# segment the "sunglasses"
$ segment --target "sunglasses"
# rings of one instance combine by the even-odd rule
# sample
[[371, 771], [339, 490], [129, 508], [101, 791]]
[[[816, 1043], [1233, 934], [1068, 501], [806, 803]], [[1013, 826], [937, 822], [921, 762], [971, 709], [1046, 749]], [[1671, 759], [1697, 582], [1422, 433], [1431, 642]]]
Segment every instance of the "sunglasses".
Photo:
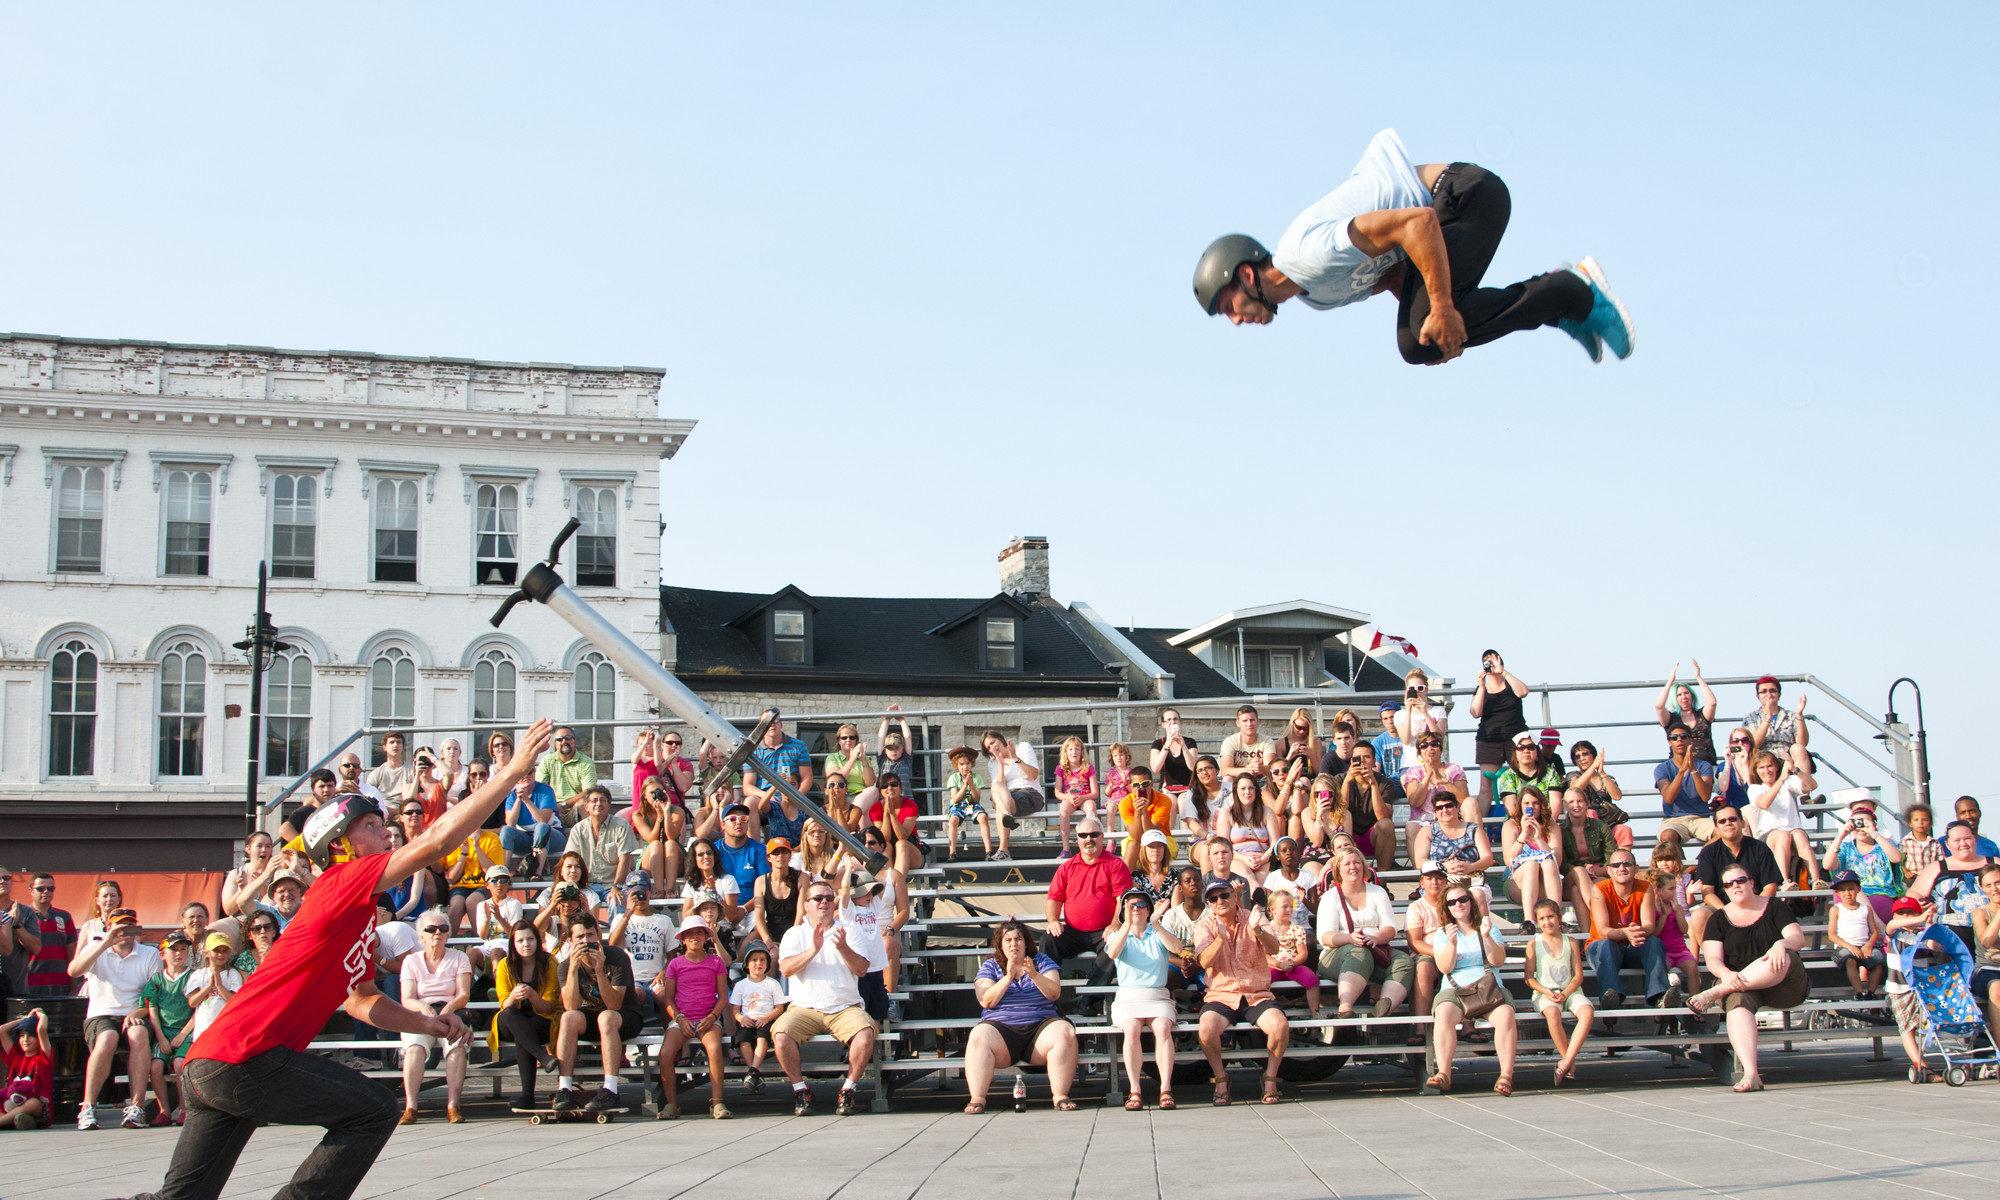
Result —
[[853, 742], [858, 740], [857, 738], [851, 735], [840, 735], [838, 741], [842, 742]]
[[1747, 885], [1751, 882], [1748, 876], [1738, 876], [1724, 879], [1722, 882], [1724, 887], [1732, 887], [1742, 885]]
[[1076, 840], [1101, 840], [1103, 834], [1095, 832], [1084, 832], [1080, 831], [1075, 834]]
[[1207, 898], [1207, 903], [1212, 905], [1229, 903], [1233, 898], [1233, 896], [1225, 893]]
[[35, 885], [31, 887], [31, 891], [37, 893], [54, 893], [57, 889], [52, 885]]
[[277, 929], [275, 925], [267, 924], [258, 924], [250, 926], [250, 932], [254, 934], [264, 933], [273, 934], [277, 933]]
[[1613, 861], [1607, 865], [1612, 869], [1633, 869], [1637, 866], [1635, 861]]
[[1447, 907], [1470, 906], [1472, 902], [1471, 898], [1467, 897], [1459, 897], [1447, 901]]
[[1741, 818], [1731, 817], [1729, 818], [1717, 818], [1714, 823], [1718, 826], [1734, 826], [1742, 824]]
[[446, 927], [442, 926], [427, 926], [419, 930], [420, 933], [427, 934], [441, 934], [446, 932]]
[[679, 739], [671, 739], [662, 741], [662, 745], [672, 748], [678, 748], [684, 743]]
[[818, 904], [830, 903], [833, 898], [831, 895], [822, 894], [807, 897], [807, 903]]

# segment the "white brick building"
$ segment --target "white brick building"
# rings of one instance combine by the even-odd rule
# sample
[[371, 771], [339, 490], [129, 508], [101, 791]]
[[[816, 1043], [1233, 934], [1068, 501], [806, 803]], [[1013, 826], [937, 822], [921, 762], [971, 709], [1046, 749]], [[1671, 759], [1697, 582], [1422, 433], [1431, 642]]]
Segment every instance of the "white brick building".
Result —
[[[640, 644], [659, 652], [659, 464], [685, 440], [693, 422], [658, 417], [661, 371], [0, 335], [0, 809], [10, 828], [8, 856], [51, 866], [205, 866], [240, 826], [251, 671], [235, 643], [252, 617], [257, 561], [271, 561], [270, 612], [290, 645], [266, 678], [266, 774], [284, 781], [362, 724], [639, 716], [649, 703], [548, 612], [524, 609], [500, 632], [486, 622], [520, 569], [536, 559], [572, 512], [586, 523], [565, 554], [564, 574]], [[106, 852], [104, 838], [132, 840], [128, 853]]]

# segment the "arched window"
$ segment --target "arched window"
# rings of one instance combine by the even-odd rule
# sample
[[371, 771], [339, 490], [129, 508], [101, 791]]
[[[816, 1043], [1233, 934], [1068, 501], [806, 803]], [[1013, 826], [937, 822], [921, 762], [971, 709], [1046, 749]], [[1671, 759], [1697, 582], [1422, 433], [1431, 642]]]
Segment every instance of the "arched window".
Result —
[[[473, 668], [473, 696], [472, 715], [475, 724], [512, 724], [516, 719], [516, 693], [517, 667], [511, 656], [502, 648], [495, 646], [482, 651], [475, 660]], [[483, 740], [487, 735], [482, 732], [477, 740]]]
[[179, 641], [168, 647], [160, 659], [157, 764], [157, 774], [162, 777], [198, 777], [203, 775], [207, 661], [200, 647], [191, 641]]
[[[573, 673], [572, 715], [575, 722], [614, 719], [616, 714], [616, 671], [603, 655], [593, 651], [579, 659]], [[585, 752], [607, 772], [614, 752], [614, 730], [607, 727], [584, 726], [577, 729], [580, 750]]]
[[[416, 665], [409, 653], [399, 647], [391, 646], [378, 653], [370, 667], [369, 725], [374, 728], [414, 726]], [[381, 753], [381, 736], [379, 732], [370, 737], [370, 762], [379, 760]]]
[[51, 657], [50, 672], [48, 776], [54, 777], [88, 777], [94, 775], [94, 743], [97, 708], [98, 656], [88, 643], [72, 637], [59, 644]]
[[309, 735], [313, 667], [306, 650], [294, 648], [277, 653], [264, 677], [265, 695], [265, 720], [263, 773], [266, 778], [289, 778], [301, 774], [310, 766]]

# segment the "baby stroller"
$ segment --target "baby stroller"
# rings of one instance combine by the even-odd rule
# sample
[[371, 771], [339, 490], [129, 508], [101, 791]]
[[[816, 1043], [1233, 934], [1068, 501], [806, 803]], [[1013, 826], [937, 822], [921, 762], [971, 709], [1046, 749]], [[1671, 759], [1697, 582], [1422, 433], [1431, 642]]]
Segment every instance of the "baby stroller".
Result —
[[[1964, 1086], [1970, 1076], [1968, 1068], [2000, 1066], [2000, 1054], [1969, 984], [1974, 974], [1974, 961], [1962, 940], [1947, 926], [1933, 925], [1922, 931], [1901, 954], [1901, 970], [1921, 1008], [1922, 1023], [1917, 1035], [1919, 1050], [1926, 1058], [1934, 1055], [1943, 1062], [1943, 1078], [1950, 1087]], [[1911, 1082], [1921, 1082], [1920, 1069], [1911, 1067]]]

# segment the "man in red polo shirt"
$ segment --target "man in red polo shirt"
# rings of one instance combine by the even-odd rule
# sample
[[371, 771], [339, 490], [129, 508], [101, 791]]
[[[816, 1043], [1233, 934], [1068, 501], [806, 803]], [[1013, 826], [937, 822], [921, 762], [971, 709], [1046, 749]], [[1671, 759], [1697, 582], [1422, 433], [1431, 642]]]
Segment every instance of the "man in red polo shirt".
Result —
[[1045, 953], [1058, 962], [1089, 953], [1097, 955], [1089, 977], [1092, 984], [1107, 982], [1112, 965], [1103, 957], [1104, 933], [1115, 916], [1118, 898], [1133, 885], [1132, 873], [1123, 860], [1107, 852], [1102, 824], [1096, 818], [1085, 818], [1075, 829], [1079, 853], [1061, 863], [1052, 879], [1047, 900]]
[[336, 1008], [379, 1029], [463, 1041], [470, 1035], [458, 1015], [418, 1013], [377, 992], [374, 981], [375, 898], [464, 843], [535, 765], [551, 739], [552, 724], [542, 719], [527, 730], [506, 767], [405, 846], [392, 850], [378, 808], [360, 795], [341, 796], [316, 810], [290, 847], [303, 850], [323, 871], [265, 960], [189, 1051], [182, 1078], [186, 1104], [186, 1122], [158, 1196], [168, 1200], [212, 1200], [220, 1194], [257, 1124], [322, 1125], [328, 1132], [279, 1194], [291, 1200], [343, 1200], [355, 1191], [395, 1128], [401, 1105], [391, 1091], [306, 1049]]

